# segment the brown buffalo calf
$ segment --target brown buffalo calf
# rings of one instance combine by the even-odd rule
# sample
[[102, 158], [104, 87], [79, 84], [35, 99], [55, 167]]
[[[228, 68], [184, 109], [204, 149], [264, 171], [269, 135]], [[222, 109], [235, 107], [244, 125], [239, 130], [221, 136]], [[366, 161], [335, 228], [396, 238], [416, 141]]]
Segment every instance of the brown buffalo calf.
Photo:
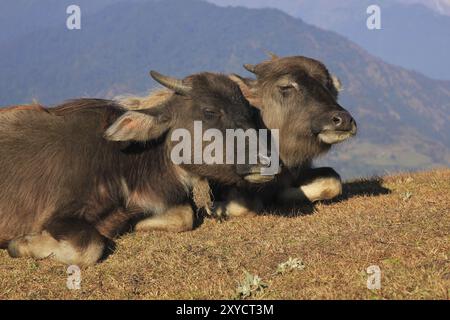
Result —
[[106, 241], [115, 237], [128, 228], [130, 220], [143, 214], [148, 218], [137, 223], [136, 230], [164, 230], [177, 232], [191, 230], [194, 222], [194, 214], [191, 204], [191, 190], [197, 180], [206, 178], [224, 184], [240, 184], [249, 174], [256, 183], [255, 174], [260, 166], [185, 164], [174, 165], [169, 155], [175, 143], [170, 139], [172, 131], [180, 128], [192, 131], [194, 120], [201, 121], [204, 129], [213, 128], [225, 133], [225, 129], [244, 128], [256, 128], [254, 113], [237, 85], [225, 76], [202, 73], [180, 80], [163, 76], [153, 71], [152, 76], [159, 82], [174, 92], [172, 97], [157, 107], [147, 110], [127, 111], [114, 101], [87, 99], [75, 100], [53, 108], [13, 108], [0, 113], [0, 246], [7, 247], [11, 256], [16, 257], [28, 256], [40, 259], [51, 256], [62, 262], [70, 264], [89, 265], [98, 261], [103, 255]]
[[[333, 168], [312, 168], [312, 162], [320, 155], [328, 152], [333, 145], [346, 140], [356, 134], [356, 123], [351, 114], [337, 102], [340, 81], [330, 73], [324, 64], [317, 60], [301, 56], [279, 57], [273, 55], [271, 59], [256, 65], [245, 65], [246, 69], [256, 75], [256, 79], [244, 78], [237, 75], [229, 75], [230, 79], [238, 83], [243, 93], [250, 103], [260, 110], [260, 120], [266, 128], [279, 130], [279, 152], [284, 168], [275, 185], [269, 185], [265, 188], [258, 187], [257, 191], [261, 196], [241, 190], [237, 191], [220, 188], [220, 192], [215, 195], [215, 199], [227, 198], [228, 204], [220, 204], [221, 212], [225, 206], [228, 215], [242, 215], [253, 211], [249, 207], [255, 209], [261, 205], [258, 199], [264, 199], [266, 203], [277, 201], [283, 203], [301, 201], [315, 201], [332, 199], [341, 194], [342, 186], [339, 174]], [[143, 98], [133, 97], [124, 97], [121, 101], [127, 108], [135, 110], [149, 108], [160, 103], [173, 94], [163, 89]]]
[[[275, 192], [273, 186], [269, 186], [266, 194], [275, 194], [275, 198], [282, 203], [308, 200], [312, 202], [331, 199], [341, 194], [342, 186], [339, 174], [331, 168], [312, 168], [312, 163], [314, 159], [330, 150], [334, 144], [342, 142], [355, 135], [357, 130], [356, 123], [350, 113], [337, 102], [338, 95], [341, 85], [339, 80], [329, 72], [325, 65], [317, 60], [301, 56], [279, 57], [272, 55], [272, 59], [268, 60], [256, 65], [243, 65], [247, 70], [256, 75], [256, 79], [243, 78], [233, 74], [230, 78], [238, 83], [247, 99], [260, 110], [261, 118], [265, 126], [271, 129], [279, 129], [280, 145], [280, 156], [285, 168], [278, 180]], [[240, 207], [239, 211], [227, 210], [229, 214], [241, 214], [247, 211], [242, 209], [246, 200], [231, 196], [229, 208]], [[262, 198], [267, 199], [265, 194]]]

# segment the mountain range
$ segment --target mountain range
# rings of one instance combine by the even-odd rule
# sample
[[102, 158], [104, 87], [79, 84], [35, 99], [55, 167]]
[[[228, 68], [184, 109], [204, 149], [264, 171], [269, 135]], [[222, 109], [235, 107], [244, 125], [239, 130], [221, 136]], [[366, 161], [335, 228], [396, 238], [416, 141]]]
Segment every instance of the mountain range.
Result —
[[143, 94], [155, 85], [147, 75], [150, 68], [175, 76], [182, 76], [205, 70], [229, 73], [234, 72], [249, 76], [242, 67], [242, 63], [257, 63], [265, 59], [265, 49], [281, 55], [303, 55], [322, 60], [332, 72], [339, 76], [344, 86], [339, 102], [355, 116], [359, 129], [358, 137], [335, 148], [333, 152], [321, 159], [320, 163], [334, 166], [347, 177], [401, 170], [411, 170], [439, 165], [450, 166], [450, 81], [433, 80], [419, 73], [390, 64], [372, 55], [343, 36], [311, 25], [275, 9], [223, 8], [199, 0], [140, 0], [130, 1], [118, 0], [78, 1], [82, 11], [82, 30], [68, 30], [65, 25], [67, 1], [9, 0], [0, 4], [1, 19], [0, 32], [0, 105], [25, 103], [35, 99], [46, 104], [53, 104], [69, 98], [85, 96], [108, 97], [126, 93]]
[[[450, 1], [444, 0], [435, 1], [429, 0], [339, 0], [261, 0], [208, 0], [221, 5], [244, 5], [250, 7], [274, 7], [282, 10], [309, 23], [324, 29], [334, 31], [348, 38], [362, 47], [372, 54], [390, 63], [420, 72], [432, 78], [450, 80], [450, 66], [448, 59], [450, 48]], [[375, 3], [380, 9], [381, 30], [368, 30], [366, 23], [368, 17], [367, 8]]]

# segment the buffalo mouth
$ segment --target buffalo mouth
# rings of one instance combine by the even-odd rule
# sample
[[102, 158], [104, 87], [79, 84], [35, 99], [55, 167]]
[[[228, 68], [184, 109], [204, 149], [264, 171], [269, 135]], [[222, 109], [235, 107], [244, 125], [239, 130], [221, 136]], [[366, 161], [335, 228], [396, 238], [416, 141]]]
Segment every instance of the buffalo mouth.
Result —
[[263, 175], [259, 173], [252, 173], [245, 176], [244, 175], [244, 180], [245, 180], [250, 183], [256, 184], [260, 184], [269, 182], [273, 180], [275, 176], [271, 175]]
[[267, 174], [263, 175], [261, 172], [263, 167], [258, 165], [256, 165], [247, 169], [247, 173], [246, 171], [242, 176], [243, 179], [248, 182], [254, 184], [259, 184], [266, 183], [272, 181], [275, 177], [275, 175]]
[[269, 169], [268, 164], [263, 165], [261, 164], [251, 165], [247, 165], [237, 165], [237, 172], [241, 177], [245, 181], [252, 184], [260, 184], [269, 182], [275, 179], [276, 175], [281, 172], [281, 163], [278, 167], [277, 172], [264, 172], [264, 168]]
[[351, 129], [349, 130], [330, 130], [326, 129], [322, 131], [318, 134], [318, 138], [323, 142], [327, 144], [334, 144], [342, 142], [355, 135], [356, 135], [357, 130], [356, 125], [353, 125]]

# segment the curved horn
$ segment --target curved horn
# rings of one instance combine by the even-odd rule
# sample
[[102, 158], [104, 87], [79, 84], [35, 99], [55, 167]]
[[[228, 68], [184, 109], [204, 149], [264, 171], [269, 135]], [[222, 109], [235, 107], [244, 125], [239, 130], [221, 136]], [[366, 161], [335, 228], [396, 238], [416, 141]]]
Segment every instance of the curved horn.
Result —
[[274, 53], [270, 51], [266, 51], [267, 55], [272, 59], [270, 60], [274, 60], [279, 59], [279, 56]]
[[175, 78], [163, 75], [158, 72], [152, 70], [150, 73], [151, 77], [156, 81], [162, 85], [182, 95], [186, 95], [189, 94], [192, 89], [193, 88], [183, 83], [183, 81]]
[[244, 64], [243, 67], [248, 71], [252, 73], [256, 74], [256, 66], [251, 64]]

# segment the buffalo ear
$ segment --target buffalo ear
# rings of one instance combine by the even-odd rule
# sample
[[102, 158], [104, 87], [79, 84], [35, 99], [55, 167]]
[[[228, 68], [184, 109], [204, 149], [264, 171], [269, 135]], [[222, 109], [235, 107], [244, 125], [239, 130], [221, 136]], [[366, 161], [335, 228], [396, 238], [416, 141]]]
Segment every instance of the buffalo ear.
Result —
[[248, 64], [244, 64], [243, 67], [248, 71], [254, 74], [256, 74], [256, 65]]
[[151, 114], [134, 111], [128, 111], [121, 116], [111, 125], [107, 129], [104, 134], [104, 138], [111, 141], [137, 141], [142, 142], [156, 139], [163, 135], [170, 127], [170, 122], [168, 119], [164, 119], [162, 115], [155, 112]]
[[236, 83], [237, 83], [245, 98], [249, 101], [251, 105], [258, 108], [262, 106], [261, 101], [259, 96], [257, 93], [258, 89], [257, 88], [257, 84], [258, 84], [257, 80], [246, 78], [244, 78], [240, 76], [235, 74], [230, 74], [229, 78]]
[[251, 88], [256, 87], [257, 83], [257, 80], [253, 80], [255, 79], [241, 77], [241, 76], [236, 74], [232, 74], [228, 77], [233, 81], [236, 82], [241, 88], [242, 90], [242, 86], [247, 86], [245, 87]]
[[332, 83], [338, 93], [339, 92], [343, 90], [343, 88], [342, 83], [338, 77], [334, 75], [331, 75]]

